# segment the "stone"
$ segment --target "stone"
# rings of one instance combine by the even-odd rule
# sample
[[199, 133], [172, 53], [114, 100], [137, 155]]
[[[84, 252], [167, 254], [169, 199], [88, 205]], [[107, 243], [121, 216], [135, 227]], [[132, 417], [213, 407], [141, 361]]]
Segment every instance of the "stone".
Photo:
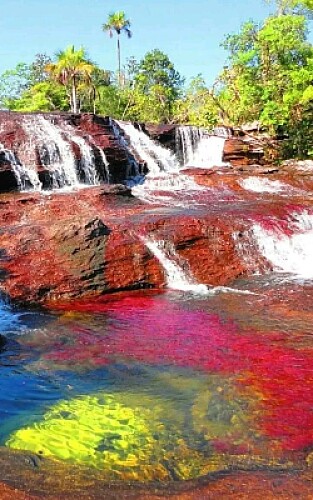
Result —
[[[131, 155], [127, 148], [123, 145], [115, 134], [110, 119], [90, 114], [72, 115], [68, 113], [39, 113], [31, 114], [0, 111], [0, 193], [19, 189], [14, 172], [14, 167], [4, 154], [2, 148], [12, 152], [21, 165], [37, 172], [44, 189], [52, 189], [54, 170], [47, 146], [58, 137], [66, 141], [75, 158], [77, 171], [81, 182], [85, 181], [83, 171], [80, 167], [82, 156], [81, 149], [75, 141], [68, 138], [69, 133], [77, 136], [93, 149], [97, 174], [101, 182], [122, 183], [128, 178]], [[104, 166], [103, 153], [108, 161], [108, 167]], [[46, 122], [46, 128], [41, 126], [43, 118]], [[53, 136], [49, 137], [47, 132], [48, 128]], [[58, 154], [58, 144], [54, 154]]]
[[251, 165], [255, 163], [261, 164], [264, 156], [264, 152], [263, 148], [257, 140], [249, 139], [250, 140], [235, 138], [227, 138], [224, 145], [223, 161], [228, 162], [233, 166], [244, 165]]

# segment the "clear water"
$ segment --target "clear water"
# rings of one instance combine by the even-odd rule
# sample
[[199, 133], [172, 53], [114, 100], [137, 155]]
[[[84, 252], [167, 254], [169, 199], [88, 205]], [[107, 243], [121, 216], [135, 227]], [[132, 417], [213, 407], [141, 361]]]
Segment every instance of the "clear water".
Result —
[[[1, 445], [20, 449], [64, 463], [70, 469], [74, 464], [90, 469], [90, 482], [98, 470], [107, 479], [167, 482], [200, 478], [210, 473], [238, 467], [250, 469], [267, 466], [272, 468], [299, 467], [299, 453], [309, 449], [313, 441], [313, 393], [312, 338], [311, 334], [313, 286], [309, 283], [299, 285], [291, 284], [278, 274], [236, 282], [235, 289], [217, 289], [215, 294], [198, 296], [193, 293], [168, 291], [164, 293], [136, 292], [90, 302], [73, 303], [73, 310], [49, 314], [12, 311], [2, 304], [0, 329], [8, 342], [2, 346], [0, 357], [1, 392], [0, 433]], [[89, 432], [95, 439], [85, 440]]]
[[[197, 481], [220, 472], [267, 470], [310, 471], [313, 463], [313, 370], [312, 357], [313, 285], [311, 272], [312, 252], [312, 215], [302, 207], [290, 206], [280, 213], [281, 207], [277, 202], [277, 216], [267, 214], [274, 193], [268, 193], [262, 202], [258, 196], [239, 200], [240, 195], [223, 186], [219, 190], [198, 188], [194, 192], [187, 183], [182, 191], [172, 179], [184, 182], [186, 177], [177, 173], [160, 176], [162, 183], [158, 185], [158, 175], [148, 177], [144, 196], [153, 203], [162, 203], [167, 207], [177, 207], [180, 202], [188, 214], [190, 200], [194, 210], [219, 214], [225, 220], [235, 214], [248, 220], [250, 229], [244, 237], [236, 231], [233, 236], [240, 259], [250, 263], [261, 253], [275, 271], [235, 281], [228, 287], [208, 288], [196, 282], [168, 244], [146, 240], [146, 244], [162, 265], [167, 278], [168, 289], [164, 292], [137, 292], [103, 297], [95, 301], [73, 302], [69, 311], [61, 308], [53, 313], [16, 310], [0, 302], [0, 369], [1, 391], [0, 420], [0, 452], [5, 454], [16, 485], [35, 484], [34, 491], [44, 496], [57, 491], [59, 477], [70, 480], [65, 498], [70, 498], [72, 485], [91, 495], [100, 477], [102, 484], [117, 480], [128, 486], [134, 482], [166, 485], [169, 492], [175, 483]], [[39, 467], [40, 475], [26, 468], [26, 482], [21, 476], [27, 459], [37, 466], [38, 458], [47, 460]], [[17, 449], [25, 460], [10, 466]], [[83, 471], [88, 477], [80, 483]], [[96, 493], [90, 498], [102, 498]]]

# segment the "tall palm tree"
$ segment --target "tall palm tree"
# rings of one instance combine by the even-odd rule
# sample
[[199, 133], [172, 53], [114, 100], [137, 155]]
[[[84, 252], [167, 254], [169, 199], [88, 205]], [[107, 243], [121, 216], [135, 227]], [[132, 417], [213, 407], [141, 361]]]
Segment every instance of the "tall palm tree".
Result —
[[130, 28], [131, 22], [127, 19], [124, 11], [118, 11], [114, 13], [111, 13], [108, 17], [107, 23], [102, 26], [103, 31], [108, 32], [110, 37], [114, 37], [113, 36], [114, 31], [117, 35], [117, 43], [118, 65], [118, 80], [119, 86], [121, 83], [121, 62], [120, 39], [120, 35], [123, 31], [130, 39], [132, 35]]
[[63, 85], [69, 90], [69, 98], [71, 111], [76, 114], [79, 110], [78, 101], [78, 85], [82, 82], [88, 85], [91, 81], [91, 76], [94, 69], [94, 66], [88, 59], [84, 48], [82, 48], [75, 50], [74, 46], [69, 46], [63, 51], [59, 51], [56, 55], [57, 61], [46, 65], [46, 71], [51, 75], [54, 80]]

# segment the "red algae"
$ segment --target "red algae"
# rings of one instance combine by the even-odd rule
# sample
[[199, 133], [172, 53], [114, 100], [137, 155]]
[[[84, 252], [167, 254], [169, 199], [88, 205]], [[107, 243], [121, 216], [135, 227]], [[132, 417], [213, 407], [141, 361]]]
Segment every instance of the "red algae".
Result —
[[[86, 328], [69, 315], [69, 333], [71, 341], [64, 344], [55, 336], [48, 339], [49, 353], [43, 353], [43, 361], [64, 365], [73, 369], [77, 368], [106, 366], [118, 361], [166, 366], [186, 367], [212, 374], [235, 377], [238, 390], [255, 400], [252, 417], [254, 432], [262, 436], [274, 454], [288, 452], [298, 452], [313, 445], [313, 370], [312, 357], [313, 349], [309, 347], [296, 348], [285, 343], [285, 332], [273, 331], [261, 336], [258, 330], [240, 328], [234, 321], [222, 319], [219, 315], [197, 310], [190, 310], [184, 302], [165, 301], [164, 297], [140, 293], [131, 296], [73, 303], [71, 308], [78, 313], [91, 313], [108, 318], [110, 325], [101, 329]], [[228, 440], [215, 443], [220, 450], [229, 448]], [[231, 453], [239, 453], [240, 448]]]

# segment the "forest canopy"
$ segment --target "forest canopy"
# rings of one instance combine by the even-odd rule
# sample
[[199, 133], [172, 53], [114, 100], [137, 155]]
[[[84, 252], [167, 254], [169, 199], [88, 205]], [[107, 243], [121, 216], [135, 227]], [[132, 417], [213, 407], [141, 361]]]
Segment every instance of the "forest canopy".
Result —
[[176, 123], [194, 125], [209, 128], [216, 124], [240, 127], [252, 121], [272, 135], [281, 134], [294, 138], [290, 142], [286, 154], [301, 157], [313, 156], [312, 126], [313, 122], [313, 47], [308, 38], [309, 21], [313, 13], [313, 0], [271, 0], [276, 12], [260, 23], [250, 20], [243, 24], [238, 33], [229, 34], [221, 43], [227, 54], [225, 65], [212, 86], [208, 87], [201, 75], [195, 75], [188, 86], [167, 55], [157, 48], [147, 52], [139, 62], [133, 57], [121, 64], [122, 42], [127, 43], [126, 36], [122, 41], [121, 34], [132, 36], [131, 25], [124, 12], [111, 13], [102, 29], [117, 40], [118, 69], [116, 73], [101, 68], [92, 61], [83, 47], [70, 46], [52, 56], [39, 53], [31, 64], [19, 63], [15, 68], [5, 71], [0, 77], [0, 100], [2, 108], [21, 112], [40, 111], [52, 111], [91, 112], [126, 120], [160, 123]]

